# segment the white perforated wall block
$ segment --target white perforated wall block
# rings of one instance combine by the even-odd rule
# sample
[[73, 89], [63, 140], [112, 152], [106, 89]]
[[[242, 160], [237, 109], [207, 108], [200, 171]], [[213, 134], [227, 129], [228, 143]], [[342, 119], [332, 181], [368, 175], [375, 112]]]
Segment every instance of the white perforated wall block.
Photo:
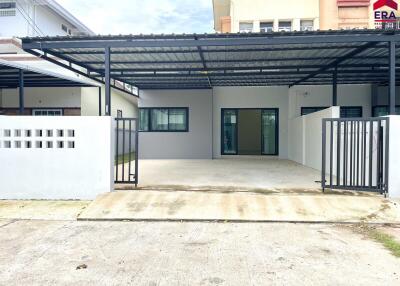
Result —
[[66, 116], [60, 117], [0, 116], [0, 160], [1, 164], [0, 181], [0, 199], [93, 199], [100, 193], [107, 192], [113, 189], [113, 179], [114, 135], [113, 122], [111, 117], [84, 117]]

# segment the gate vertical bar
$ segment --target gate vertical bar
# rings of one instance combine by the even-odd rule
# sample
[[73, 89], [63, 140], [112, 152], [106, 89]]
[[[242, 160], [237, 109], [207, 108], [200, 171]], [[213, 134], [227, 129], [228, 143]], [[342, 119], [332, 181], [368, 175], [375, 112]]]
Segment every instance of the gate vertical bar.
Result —
[[129, 181], [130, 181], [132, 173], [131, 170], [131, 163], [132, 157], [131, 159], [132, 149], [132, 120], [129, 120], [129, 132], [128, 134], [129, 142], [128, 146], [129, 144], [128, 150], [129, 154], [128, 173], [129, 178], [128, 176]]
[[384, 193], [385, 197], [387, 196], [389, 183], [389, 136], [390, 136], [389, 132], [390, 128], [389, 127], [390, 121], [387, 117], [385, 120], [385, 144], [385, 152], [384, 156], [385, 164], [385, 172], [384, 179], [385, 177], [384, 189]]
[[138, 165], [139, 144], [139, 123], [138, 119], [136, 119], [135, 122], [135, 186], [137, 187], [139, 180], [139, 175], [138, 177], [139, 172]]
[[359, 137], [360, 131], [360, 121], [356, 121], [357, 130], [356, 137], [356, 173], [356, 178], [355, 183], [358, 187], [359, 185], [359, 180], [360, 162], [359, 160], [360, 158], [359, 154], [360, 150], [360, 135]]
[[[125, 181], [125, 119], [122, 119], [122, 181]], [[128, 180], [129, 182], [129, 179]]]
[[341, 169], [341, 127], [342, 123], [339, 121], [338, 120], [337, 131], [337, 154], [336, 165], [337, 169], [336, 178], [336, 185], [338, 186], [340, 185], [341, 173], [340, 175]]
[[344, 184], [346, 187], [348, 183], [347, 179], [348, 177], [347, 173], [348, 169], [348, 121], [345, 121], [344, 128], [344, 171], [343, 178]]
[[326, 165], [326, 126], [327, 120], [323, 119], [322, 122], [322, 157], [321, 176], [321, 182], [323, 193], [325, 190], [326, 182], [325, 178], [326, 170], [325, 171]]
[[349, 177], [350, 186], [353, 186], [353, 144], [353, 121], [350, 121], [350, 160], [349, 171], [350, 179]]
[[366, 151], [367, 129], [367, 122], [365, 121], [363, 121], [363, 163], [362, 180], [362, 184], [365, 185], [366, 183], [366, 157], [367, 149]]
[[372, 166], [373, 144], [373, 121], [372, 119], [368, 122], [370, 122], [369, 130], [370, 128], [369, 135], [369, 170], [368, 174], [369, 182], [369, 187], [372, 188]]
[[381, 135], [381, 121], [378, 121], [377, 124], [377, 164], [376, 177], [377, 175], [377, 188], [380, 189], [381, 185], [381, 151], [382, 146]]
[[119, 167], [119, 159], [118, 161], [119, 153], [118, 155], [119, 147], [119, 121], [117, 117], [116, 120], [116, 154], [115, 158], [116, 162], [116, 176], [115, 180], [118, 181], [119, 181], [118, 171]]

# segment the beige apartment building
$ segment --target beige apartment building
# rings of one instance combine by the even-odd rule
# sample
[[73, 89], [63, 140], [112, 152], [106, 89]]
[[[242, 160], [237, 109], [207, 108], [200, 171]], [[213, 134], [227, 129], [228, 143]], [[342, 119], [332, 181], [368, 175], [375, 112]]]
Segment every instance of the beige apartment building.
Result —
[[329, 30], [361, 28], [374, 28], [373, 9], [373, 1], [367, 0], [282, 0], [213, 0], [214, 18], [214, 28], [216, 32], [228, 33], [245, 32], [299, 31], [312, 30]]

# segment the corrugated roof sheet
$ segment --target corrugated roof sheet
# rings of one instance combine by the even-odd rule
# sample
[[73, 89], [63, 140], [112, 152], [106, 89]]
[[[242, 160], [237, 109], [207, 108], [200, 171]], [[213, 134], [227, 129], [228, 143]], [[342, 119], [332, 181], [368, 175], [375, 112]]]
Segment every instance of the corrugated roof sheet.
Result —
[[[385, 83], [388, 79], [388, 41], [400, 41], [400, 34], [396, 31], [368, 30], [344, 30], [340, 31], [318, 31], [262, 33], [167, 35], [118, 35], [83, 37], [43, 37], [23, 39], [23, 47], [28, 50], [53, 55], [87, 69], [93, 77], [104, 77], [104, 47], [111, 47], [111, 77], [142, 89], [193, 88], [209, 88], [213, 86], [229, 86], [315, 84], [331, 84], [333, 70], [337, 67], [338, 84]], [[400, 52], [396, 51], [398, 57]]]

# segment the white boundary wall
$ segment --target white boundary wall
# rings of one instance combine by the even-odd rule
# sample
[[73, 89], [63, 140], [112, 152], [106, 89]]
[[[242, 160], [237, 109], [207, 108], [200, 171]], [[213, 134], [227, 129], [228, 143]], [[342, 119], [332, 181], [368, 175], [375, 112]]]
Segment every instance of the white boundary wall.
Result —
[[391, 115], [393, 116], [389, 116], [390, 120], [389, 121], [389, 168], [388, 189], [388, 193], [390, 198], [400, 198], [400, 150], [399, 146], [400, 140], [400, 116]]
[[322, 118], [340, 118], [340, 107], [337, 106], [329, 108], [303, 116], [297, 117], [289, 120], [289, 159], [309, 167], [319, 170], [321, 170], [322, 158]]
[[99, 194], [113, 190], [114, 140], [114, 121], [112, 117], [86, 117], [66, 116], [62, 117], [0, 116], [0, 199], [93, 199]]

